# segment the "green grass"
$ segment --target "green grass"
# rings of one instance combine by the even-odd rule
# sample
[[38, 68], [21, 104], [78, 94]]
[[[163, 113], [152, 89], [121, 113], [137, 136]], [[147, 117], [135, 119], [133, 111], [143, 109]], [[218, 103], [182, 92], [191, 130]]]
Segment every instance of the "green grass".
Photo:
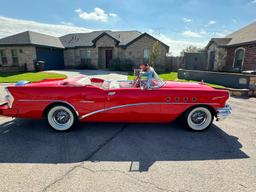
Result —
[[[180, 82], [199, 82], [197, 81], [190, 80], [178, 79], [177, 72], [172, 72], [170, 73], [163, 73], [159, 74], [160, 78], [162, 78], [164, 80], [168, 80]], [[214, 84], [206, 83], [208, 85], [215, 88], [226, 88], [223, 86]], [[133, 80], [134, 78], [133, 74], [131, 73], [129, 73], [128, 78], [128, 80]]]
[[59, 78], [66, 78], [66, 76], [62, 74], [53, 73], [39, 72], [35, 72], [17, 73], [4, 73], [0, 72], [0, 83], [15, 83], [21, 80], [26, 80], [32, 82], [39, 81], [44, 79]]

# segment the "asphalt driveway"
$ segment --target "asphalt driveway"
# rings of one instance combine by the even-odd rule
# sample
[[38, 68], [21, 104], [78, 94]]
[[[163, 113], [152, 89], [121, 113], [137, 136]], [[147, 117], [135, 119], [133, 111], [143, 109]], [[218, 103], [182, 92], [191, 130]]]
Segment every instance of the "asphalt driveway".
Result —
[[170, 124], [131, 124], [89, 123], [81, 124], [71, 132], [59, 133], [49, 129], [46, 122], [42, 121], [15, 119], [0, 117], [0, 191], [130, 191], [235, 191], [256, 191], [256, 185], [256, 104], [256, 98], [246, 99], [231, 98], [230, 103], [233, 108], [233, 113], [230, 118], [222, 122], [218, 122], [205, 132], [197, 133], [186, 130], [182, 124], [177, 122]]

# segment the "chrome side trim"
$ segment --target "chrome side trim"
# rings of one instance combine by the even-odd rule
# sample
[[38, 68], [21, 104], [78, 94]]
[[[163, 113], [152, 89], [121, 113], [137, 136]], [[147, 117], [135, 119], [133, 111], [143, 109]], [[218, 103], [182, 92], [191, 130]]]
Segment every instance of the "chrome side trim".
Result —
[[224, 98], [226, 96], [220, 96], [216, 97], [213, 97], [212, 100], [216, 100]]
[[95, 103], [95, 101], [85, 100], [81, 100], [80, 103]]
[[25, 102], [50, 102], [50, 104], [57, 102], [66, 104], [68, 105], [74, 110], [78, 117], [79, 117], [79, 113], [74, 106], [70, 103], [66, 101], [62, 100], [39, 100], [25, 99], [21, 99], [16, 101]]
[[84, 115], [79, 118], [80, 120], [92, 115], [103, 112], [109, 111], [115, 109], [123, 108], [128, 107], [144, 105], [156, 105], [163, 104], [172, 105], [176, 105], [183, 104], [181, 105], [188, 104], [193, 104], [202, 105], [209, 104], [216, 105], [219, 103], [196, 103], [182, 102], [178, 103], [176, 102], [174, 103], [168, 102], [169, 103], [165, 102], [147, 102], [143, 103], [140, 103], [128, 104], [116, 106], [111, 107], [103, 109], [98, 110], [88, 113]]
[[20, 99], [16, 101], [25, 102], [49, 102], [60, 101], [62, 100], [39, 100], [25, 99]]
[[232, 110], [230, 106], [228, 105], [227, 105], [223, 108], [217, 108], [216, 111], [217, 112], [216, 117], [217, 117], [217, 121], [226, 119], [231, 113], [231, 109]]

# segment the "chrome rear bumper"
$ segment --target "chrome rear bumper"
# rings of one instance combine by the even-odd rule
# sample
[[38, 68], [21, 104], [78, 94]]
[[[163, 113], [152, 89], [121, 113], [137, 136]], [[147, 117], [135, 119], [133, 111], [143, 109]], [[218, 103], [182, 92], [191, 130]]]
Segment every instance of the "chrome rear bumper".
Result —
[[231, 113], [231, 109], [232, 110], [230, 106], [228, 105], [227, 105], [223, 108], [217, 108], [216, 111], [217, 112], [216, 117], [217, 117], [217, 121], [226, 119]]

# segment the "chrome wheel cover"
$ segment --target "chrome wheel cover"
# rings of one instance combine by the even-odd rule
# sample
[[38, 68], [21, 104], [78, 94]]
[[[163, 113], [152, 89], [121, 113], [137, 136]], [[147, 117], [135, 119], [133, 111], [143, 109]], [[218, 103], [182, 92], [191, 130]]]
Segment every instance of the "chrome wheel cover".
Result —
[[52, 128], [58, 131], [63, 131], [67, 130], [72, 127], [72, 126], [74, 123], [74, 115], [70, 109], [64, 106], [56, 106], [49, 110], [47, 117], [47, 119], [49, 123]]
[[190, 128], [196, 131], [200, 131], [205, 129], [211, 124], [213, 116], [212, 115], [209, 109], [208, 109], [204, 107], [197, 107], [190, 111], [187, 117], [187, 122]]

